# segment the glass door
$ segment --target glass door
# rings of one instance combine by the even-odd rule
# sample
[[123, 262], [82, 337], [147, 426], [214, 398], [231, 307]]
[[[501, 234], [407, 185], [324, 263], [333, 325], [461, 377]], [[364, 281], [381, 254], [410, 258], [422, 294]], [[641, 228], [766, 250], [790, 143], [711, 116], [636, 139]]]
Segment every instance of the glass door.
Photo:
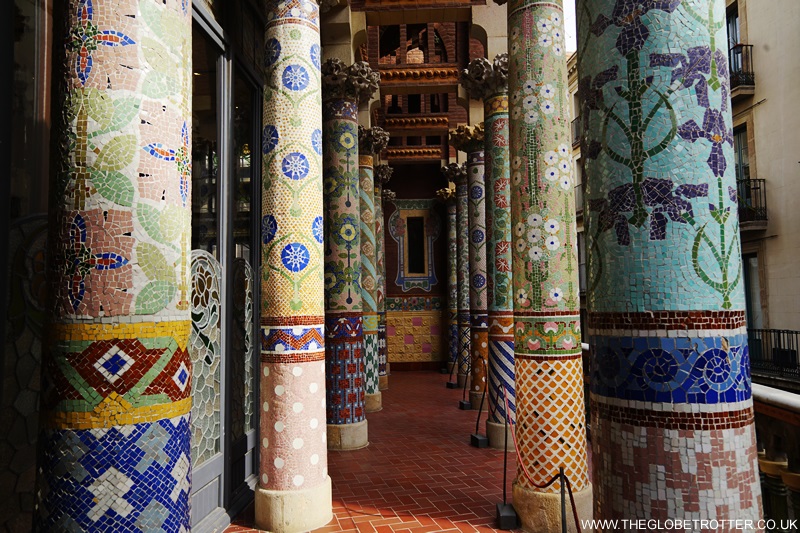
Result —
[[255, 378], [257, 358], [256, 324], [259, 314], [256, 297], [258, 281], [258, 247], [256, 221], [260, 212], [259, 131], [260, 103], [259, 92], [248, 76], [237, 67], [234, 74], [233, 85], [232, 166], [230, 190], [231, 220], [231, 298], [229, 327], [230, 349], [226, 358], [230, 371], [227, 383], [228, 412], [229, 420], [227, 436], [229, 441], [228, 476], [229, 501], [234, 508], [242, 499], [249, 499], [257, 471], [256, 455]]

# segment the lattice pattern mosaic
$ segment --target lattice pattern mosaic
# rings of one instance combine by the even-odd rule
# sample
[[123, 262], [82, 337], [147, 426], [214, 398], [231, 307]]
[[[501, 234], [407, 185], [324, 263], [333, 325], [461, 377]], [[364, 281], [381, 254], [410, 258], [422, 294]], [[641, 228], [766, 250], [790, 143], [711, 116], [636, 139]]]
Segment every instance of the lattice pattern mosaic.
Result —
[[388, 312], [387, 340], [390, 362], [418, 362], [439, 361], [443, 360], [443, 351], [442, 312], [438, 311], [419, 312], [408, 311], [404, 312]]
[[386, 298], [385, 245], [385, 233], [382, 185], [379, 179], [375, 177], [374, 199], [375, 213], [376, 259], [377, 293], [378, 323], [378, 376], [386, 376], [387, 351], [386, 336], [386, 310], [388, 304]]
[[264, 97], [262, 145], [262, 201], [260, 294], [261, 299], [260, 431], [259, 487], [270, 490], [293, 490], [314, 488], [327, 478], [325, 411], [323, 224], [322, 159], [322, 126], [320, 60], [319, 11], [316, 3], [309, 0], [270, 1], [266, 3], [265, 64], [268, 74]]
[[586, 159], [588, 210], [586, 214], [590, 324], [589, 341], [595, 351], [592, 371], [593, 427], [600, 431], [593, 450], [607, 476], [595, 476], [596, 518], [606, 519], [624, 512], [630, 517], [684, 517], [758, 520], [760, 494], [752, 426], [749, 356], [743, 318], [744, 303], [729, 90], [725, 4], [722, 0], [646, 2], [604, 0], [584, 3], [579, 10], [582, 45], [586, 51], [579, 65], [580, 89], [584, 95], [582, 153]]
[[54, 134], [57, 138], [54, 218], [50, 231], [52, 318], [52, 347], [47, 358], [42, 406], [47, 432], [43, 444], [38, 525], [40, 530], [103, 529], [126, 531], [160, 528], [175, 532], [189, 527], [189, 456], [192, 365], [187, 350], [189, 331], [189, 260], [191, 157], [190, 119], [191, 99], [191, 6], [185, 2], [73, 0], [65, 5], [67, 35], [55, 39], [63, 44], [53, 61], [64, 62], [65, 80], [60, 80]]
[[[577, 241], [570, 141], [566, 60], [564, 50], [562, 1], [540, 3], [527, 0], [509, 1], [509, 78], [512, 230], [513, 234], [514, 340], [517, 393], [517, 441], [524, 463], [518, 469], [517, 482], [533, 490], [520, 469], [524, 467], [538, 483], [550, 478], [563, 465], [574, 490], [579, 491], [588, 485], [579, 317]], [[544, 492], [559, 491], [557, 482]], [[560, 376], [556, 384], [550, 375]]]

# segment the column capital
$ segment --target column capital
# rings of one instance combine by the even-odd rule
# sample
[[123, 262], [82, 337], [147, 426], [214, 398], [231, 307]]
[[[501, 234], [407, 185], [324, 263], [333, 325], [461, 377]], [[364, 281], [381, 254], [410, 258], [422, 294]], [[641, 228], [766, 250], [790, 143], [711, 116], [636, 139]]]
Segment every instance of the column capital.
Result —
[[374, 169], [375, 177], [375, 181], [376, 185], [379, 184], [384, 186], [387, 185], [390, 180], [393, 173], [393, 168], [386, 164], [376, 165]]
[[382, 199], [385, 203], [386, 202], [394, 201], [396, 198], [396, 193], [393, 191], [389, 189], [385, 189], [383, 190]]
[[344, 99], [353, 100], [362, 103], [369, 101], [374, 93], [378, 90], [380, 81], [380, 74], [372, 70], [368, 63], [363, 61], [346, 66], [344, 62], [337, 58], [329, 58], [321, 66], [323, 93], [323, 99], [327, 100], [336, 99]]
[[389, 141], [389, 133], [381, 127], [375, 126], [371, 128], [366, 128], [360, 125], [358, 126], [359, 148], [359, 153], [362, 155], [380, 154], [387, 146]]
[[484, 150], [484, 138], [485, 136], [484, 125], [482, 122], [473, 126], [469, 126], [461, 124], [455, 129], [449, 131], [449, 143], [458, 150], [467, 153], [467, 154]]
[[[436, 195], [442, 202], [447, 203], [455, 199], [456, 191], [456, 184], [452, 181], [448, 180], [447, 186], [443, 188], [436, 191]], [[443, 173], [445, 170], [443, 166]]]
[[474, 59], [469, 63], [467, 68], [462, 71], [460, 77], [460, 82], [472, 99], [485, 100], [496, 94], [508, 93], [508, 53], [496, 55], [492, 63], [482, 57]]
[[466, 182], [467, 173], [465, 164], [451, 163], [442, 167], [441, 170], [448, 182], [452, 182], [454, 186], [460, 182]]

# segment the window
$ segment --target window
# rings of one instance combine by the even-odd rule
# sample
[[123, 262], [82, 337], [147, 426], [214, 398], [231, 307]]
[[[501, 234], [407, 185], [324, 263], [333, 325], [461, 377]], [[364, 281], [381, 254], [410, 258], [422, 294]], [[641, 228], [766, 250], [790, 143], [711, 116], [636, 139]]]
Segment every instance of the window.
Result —
[[763, 329], [764, 325], [761, 298], [761, 291], [759, 273], [759, 262], [757, 254], [747, 254], [743, 256], [743, 264], [745, 291], [747, 326], [751, 329]]
[[730, 68], [732, 73], [737, 73], [742, 71], [742, 48], [737, 46], [740, 42], [740, 26], [738, 10], [738, 6], [735, 2], [729, 8], [727, 12], [726, 21], [728, 40]]
[[586, 263], [586, 241], [584, 232], [579, 232], [577, 238], [578, 257], [579, 269], [579, 290], [582, 294], [586, 292], [587, 288]]
[[419, 113], [423, 110], [421, 108], [422, 106], [422, 102], [421, 95], [417, 94], [407, 95], [407, 113]]
[[734, 130], [734, 145], [736, 180], [750, 179], [749, 159], [747, 135], [747, 130], [746, 126], [743, 126]]
[[411, 274], [426, 274], [425, 253], [425, 234], [424, 225], [425, 219], [422, 217], [408, 217], [407, 222], [408, 265], [408, 272]]

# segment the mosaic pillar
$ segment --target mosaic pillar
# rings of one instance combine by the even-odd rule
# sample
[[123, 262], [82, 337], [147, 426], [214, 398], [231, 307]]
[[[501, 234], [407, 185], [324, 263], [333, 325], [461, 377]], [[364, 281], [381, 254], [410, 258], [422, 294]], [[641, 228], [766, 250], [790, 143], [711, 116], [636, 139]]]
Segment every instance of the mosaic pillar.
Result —
[[379, 338], [378, 329], [379, 325], [378, 302], [377, 246], [376, 237], [374, 196], [375, 192], [373, 161], [373, 153], [380, 153], [388, 142], [389, 135], [380, 128], [365, 129], [359, 125], [358, 131], [359, 137], [360, 223], [361, 241], [361, 281], [363, 312], [364, 354], [365, 364], [365, 408], [367, 413], [382, 410], [382, 398], [379, 388], [378, 365]]
[[471, 367], [470, 402], [473, 409], [479, 409], [486, 384], [488, 356], [487, 276], [486, 233], [486, 189], [484, 181], [484, 151], [471, 151], [467, 157], [467, 168], [469, 195], [469, 217], [470, 303], [471, 331]]
[[388, 390], [388, 373], [387, 369], [388, 361], [386, 334], [386, 308], [385, 304], [386, 286], [385, 253], [385, 225], [383, 203], [386, 198], [383, 187], [389, 182], [393, 169], [387, 165], [378, 165], [375, 169], [375, 230], [377, 247], [376, 252], [376, 257], [378, 280], [378, 312], [379, 316], [378, 335], [379, 343], [378, 362], [379, 390]]
[[[368, 436], [365, 406], [365, 369], [362, 312], [360, 207], [357, 116], [359, 99], [365, 92], [367, 99], [377, 88], [379, 76], [361, 62], [347, 68], [339, 59], [329, 59], [322, 65], [323, 83], [323, 135], [325, 231], [325, 304], [328, 449], [338, 450], [358, 449], [368, 445]], [[365, 67], [369, 73], [367, 79], [359, 77]]]
[[590, 1], [578, 2], [580, 45], [585, 52], [579, 65], [584, 124], [582, 152], [586, 158], [588, 209], [586, 220], [589, 296], [589, 341], [593, 350], [591, 404], [596, 518], [756, 520], [761, 519], [761, 498], [755, 440], [738, 223], [724, 0], [641, 2]]
[[468, 190], [466, 166], [453, 163], [448, 166], [456, 186], [457, 232], [457, 270], [458, 293], [457, 297], [458, 309], [458, 353], [457, 382], [459, 387], [463, 387], [468, 379], [471, 353], [470, 348], [471, 342], [470, 320], [469, 267], [469, 254], [468, 250], [469, 234], [468, 209]]
[[448, 182], [448, 186], [436, 191], [439, 198], [445, 203], [447, 214], [447, 296], [447, 327], [448, 361], [446, 369], [452, 376], [453, 369], [458, 363], [458, 298], [457, 233], [457, 210], [455, 196], [455, 183], [451, 181], [447, 171], [447, 167], [443, 167], [442, 171]]
[[563, 466], [572, 488], [581, 518], [591, 518], [591, 487], [588, 476], [579, 307], [577, 240], [571, 158], [570, 120], [567, 101], [567, 71], [564, 50], [562, 1], [541, 3], [530, 0], [513, 0], [508, 5], [511, 184], [511, 203], [513, 231], [512, 267], [514, 295], [514, 343], [517, 411], [515, 430], [521, 459], [513, 489], [514, 504], [527, 531], [560, 531], [559, 501], [560, 482], [542, 490], [535, 485], [544, 485]]
[[264, 94], [262, 151], [263, 155], [261, 244], [262, 248], [261, 291], [260, 466], [255, 498], [255, 524], [261, 529], [286, 533], [304, 531], [325, 525], [332, 518], [331, 481], [327, 473], [326, 433], [323, 423], [325, 416], [325, 357], [323, 283], [322, 115], [321, 104], [319, 14], [315, 2], [296, 0], [285, 2], [271, 0], [266, 3], [267, 15], [265, 64], [269, 72]]
[[[474, 59], [461, 75], [461, 82], [471, 97], [484, 100], [484, 116], [485, 134], [484, 143], [487, 204], [486, 213], [487, 239], [487, 293], [489, 329], [488, 336], [488, 387], [489, 413], [486, 432], [491, 447], [501, 449], [507, 444], [513, 450], [513, 427], [506, 424], [506, 417], [513, 423], [515, 419], [513, 307], [513, 290], [511, 281], [512, 247], [511, 209], [509, 163], [508, 54], [502, 54], [495, 57], [493, 64], [483, 58]], [[506, 410], [506, 396], [509, 406]]]
[[43, 364], [42, 433], [39, 441], [37, 531], [137, 531], [149, 529], [180, 532], [190, 528], [189, 494], [191, 486], [190, 419], [192, 370], [187, 345], [190, 328], [189, 299], [191, 140], [191, 7], [181, 2], [76, 0], [63, 3], [68, 32], [54, 58], [55, 71], [64, 76], [55, 95], [56, 178], [53, 182], [49, 239], [50, 323]]

